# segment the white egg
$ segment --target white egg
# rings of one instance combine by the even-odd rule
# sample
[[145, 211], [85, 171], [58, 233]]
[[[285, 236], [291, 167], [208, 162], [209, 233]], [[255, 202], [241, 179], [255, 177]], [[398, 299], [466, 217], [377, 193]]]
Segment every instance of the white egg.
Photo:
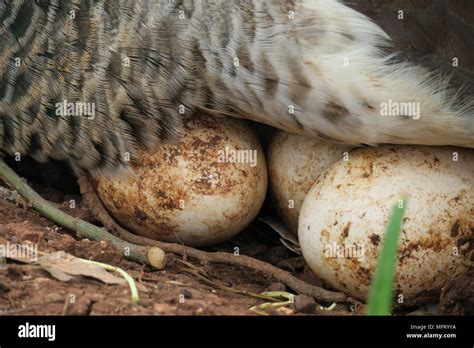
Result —
[[274, 199], [275, 206], [280, 216], [287, 227], [296, 235], [298, 230], [298, 218], [302, 203], [307, 193], [319, 175], [323, 173], [326, 168], [335, 161], [342, 160], [344, 156], [351, 148], [349, 147], [330, 143], [325, 141], [298, 135], [292, 134], [282, 131], [277, 131], [273, 138], [268, 150], [268, 156], [269, 174], [271, 191]]
[[135, 233], [158, 240], [173, 242], [181, 242], [187, 245], [200, 246], [221, 242], [235, 235], [248, 226], [258, 213], [265, 198], [267, 186], [267, 174], [266, 163], [261, 145], [252, 130], [245, 121], [229, 118], [216, 118], [208, 116], [201, 116], [185, 121], [185, 133], [177, 144], [163, 144], [153, 151], [140, 151], [132, 166], [136, 174], [132, 177], [109, 178], [101, 177], [96, 181], [96, 189], [103, 203], [116, 220]]
[[474, 150], [448, 147], [398, 146], [384, 146], [379, 148], [367, 148], [355, 150], [350, 153], [349, 162], [340, 161], [334, 164], [318, 179], [305, 198], [299, 220], [299, 240], [305, 260], [316, 275], [335, 288], [361, 300], [366, 299], [392, 208], [404, 194], [408, 199], [399, 246], [394, 289], [397, 302], [403, 305], [413, 305], [437, 298], [442, 287], [466, 271], [473, 250], [474, 218]]

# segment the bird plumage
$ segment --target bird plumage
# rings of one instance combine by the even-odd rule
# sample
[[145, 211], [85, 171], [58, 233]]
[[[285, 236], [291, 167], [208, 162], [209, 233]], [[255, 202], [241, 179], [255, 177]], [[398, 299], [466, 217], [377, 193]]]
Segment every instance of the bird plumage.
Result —
[[[390, 43], [385, 33], [366, 17], [335, 0], [222, 1], [160, 0], [137, 1], [125, 0], [39, 0], [35, 1], [5, 0], [0, 5], [0, 150], [8, 154], [29, 154], [41, 162], [51, 158], [68, 161], [75, 171], [108, 172], [127, 166], [127, 159], [140, 146], [152, 147], [167, 139], [180, 136], [182, 119], [200, 110], [217, 115], [247, 118], [289, 131], [343, 143], [376, 145], [383, 143], [474, 146], [473, 100], [459, 100], [444, 78], [438, 78], [421, 68], [398, 62], [385, 52]], [[381, 116], [381, 105], [388, 101], [420, 104], [420, 118]], [[94, 117], [58, 114], [58, 102], [94, 105]]]

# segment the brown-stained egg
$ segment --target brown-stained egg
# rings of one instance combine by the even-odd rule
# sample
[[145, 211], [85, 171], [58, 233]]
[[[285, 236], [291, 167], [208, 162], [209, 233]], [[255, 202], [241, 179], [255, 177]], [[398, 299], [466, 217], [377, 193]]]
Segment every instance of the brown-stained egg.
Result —
[[95, 184], [99, 196], [106, 207], [116, 220], [135, 233], [154, 239], [171, 242], [180, 242], [192, 246], [204, 246], [224, 241], [242, 231], [256, 216], [265, 198], [267, 186], [267, 174], [266, 163], [260, 143], [252, 130], [245, 121], [229, 118], [217, 118], [202, 115], [185, 121], [184, 134], [175, 144], [163, 144], [151, 152], [140, 150], [132, 164], [135, 175], [125, 177], [113, 178], [100, 177]]
[[307, 193], [316, 180], [324, 171], [329, 165], [336, 161], [345, 159], [344, 157], [351, 149], [350, 147], [331, 143], [321, 140], [289, 133], [282, 131], [277, 131], [274, 136], [270, 144], [267, 157], [268, 161], [269, 171], [270, 186], [276, 208], [285, 225], [296, 235], [298, 230], [298, 219], [301, 207]]
[[333, 287], [361, 300], [366, 300], [392, 208], [403, 195], [408, 198], [399, 244], [394, 287], [395, 304], [407, 306], [423, 303], [438, 298], [442, 287], [450, 283], [466, 271], [473, 253], [474, 209], [474, 150], [450, 147], [396, 146], [383, 146], [379, 148], [365, 148], [352, 151], [348, 162], [340, 161], [330, 166], [309, 191], [302, 206], [299, 222], [299, 239], [304, 258], [315, 274]]

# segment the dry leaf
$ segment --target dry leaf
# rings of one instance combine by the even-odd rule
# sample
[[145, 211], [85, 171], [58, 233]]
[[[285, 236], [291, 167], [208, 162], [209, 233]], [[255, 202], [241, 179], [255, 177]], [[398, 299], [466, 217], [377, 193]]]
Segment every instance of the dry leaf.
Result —
[[55, 278], [61, 281], [68, 281], [74, 277], [72, 276], [81, 276], [90, 277], [101, 281], [107, 284], [119, 284], [123, 285], [127, 283], [122, 279], [108, 272], [101, 267], [97, 265], [85, 263], [78, 258], [66, 253], [63, 251], [58, 251], [46, 255], [39, 258], [37, 262], [40, 266], [51, 274]]
[[[106, 284], [116, 284], [125, 285], [126, 281], [122, 278], [114, 275], [100, 266], [86, 263], [80, 259], [63, 251], [54, 252], [38, 257], [38, 250], [27, 245], [6, 243], [6, 245], [0, 245], [0, 258], [10, 259], [19, 262], [29, 264], [37, 264], [57, 280], [66, 282], [71, 280], [75, 276], [83, 276], [97, 279]], [[149, 292], [148, 288], [142, 284], [138, 283], [136, 288], [143, 292]]]

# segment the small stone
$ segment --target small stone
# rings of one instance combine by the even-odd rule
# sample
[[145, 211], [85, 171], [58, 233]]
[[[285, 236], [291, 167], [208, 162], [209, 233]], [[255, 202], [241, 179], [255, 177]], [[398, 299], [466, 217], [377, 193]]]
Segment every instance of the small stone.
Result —
[[184, 289], [180, 291], [180, 294], [184, 296], [184, 298], [189, 299], [193, 298], [192, 297], [192, 293], [189, 290], [185, 289]]
[[150, 264], [152, 266], [156, 269], [160, 270], [164, 268], [165, 268], [167, 260], [165, 252], [161, 249], [157, 247], [152, 247], [148, 249], [147, 257]]
[[296, 313], [310, 313], [314, 311], [316, 307], [316, 303], [314, 299], [313, 298], [306, 295], [298, 295], [294, 297], [294, 302], [291, 307]]

